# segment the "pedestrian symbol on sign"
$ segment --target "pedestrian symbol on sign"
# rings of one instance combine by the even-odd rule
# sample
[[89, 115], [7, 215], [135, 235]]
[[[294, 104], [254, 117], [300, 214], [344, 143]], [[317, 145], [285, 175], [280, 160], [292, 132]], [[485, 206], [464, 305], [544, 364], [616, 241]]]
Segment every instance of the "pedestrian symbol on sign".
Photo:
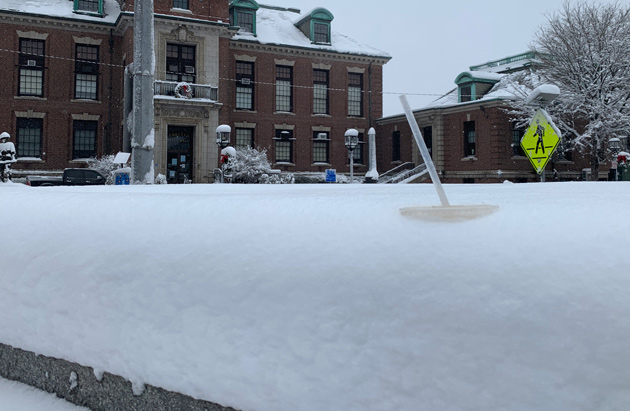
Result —
[[544, 127], [539, 124], [538, 123], [537, 128], [534, 137], [538, 136], [535, 153], [537, 154], [539, 149], [539, 146], [542, 151], [543, 155], [545, 152], [543, 139], [545, 132], [545, 131]]

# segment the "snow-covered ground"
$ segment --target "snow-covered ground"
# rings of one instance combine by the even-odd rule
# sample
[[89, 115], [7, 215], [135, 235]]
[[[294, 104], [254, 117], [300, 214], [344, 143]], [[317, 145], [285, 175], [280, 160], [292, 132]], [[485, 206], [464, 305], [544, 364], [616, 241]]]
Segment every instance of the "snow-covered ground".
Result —
[[24, 384], [0, 378], [0, 410], [7, 411], [90, 411], [86, 408], [76, 406], [62, 399], [58, 398], [53, 394], [47, 393]]
[[0, 342], [45, 355], [59, 357], [129, 378], [140, 391], [145, 382], [240, 409], [260, 411], [382, 410], [625, 411], [630, 403], [630, 280], [627, 251], [630, 228], [630, 184], [621, 182], [472, 185], [446, 185], [451, 204], [491, 204], [501, 206], [499, 212], [477, 220], [454, 223], [423, 222], [399, 215], [400, 207], [440, 204], [432, 185], [222, 185], [65, 187], [33, 188], [15, 184], [0, 185], [3, 236], [0, 299]]

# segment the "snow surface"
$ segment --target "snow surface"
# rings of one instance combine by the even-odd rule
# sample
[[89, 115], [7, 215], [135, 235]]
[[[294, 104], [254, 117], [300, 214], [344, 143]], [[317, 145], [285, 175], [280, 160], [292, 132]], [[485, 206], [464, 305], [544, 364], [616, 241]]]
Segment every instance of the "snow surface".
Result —
[[56, 395], [42, 391], [21, 383], [0, 378], [0, 410], [9, 411], [89, 411], [88, 408], [76, 406], [62, 399], [56, 397]]
[[74, 13], [74, 2], [67, 0], [0, 0], [0, 10], [4, 10], [36, 14], [45, 16], [58, 17], [79, 20], [87, 20], [95, 22], [110, 23], [115, 23], [120, 13], [120, 8], [117, 0], [104, 0], [104, 16], [102, 17], [86, 14], [78, 13]]
[[491, 204], [500, 206], [499, 212], [480, 219], [457, 223], [424, 222], [400, 216], [400, 207], [440, 204], [432, 185], [223, 185], [60, 187], [36, 188], [10, 183], [0, 185], [0, 200], [4, 214], [0, 303], [0, 342], [90, 366], [100, 375], [106, 370], [132, 380], [137, 393], [148, 383], [240, 409], [262, 411], [381, 410], [626, 411], [630, 402], [630, 287], [626, 248], [630, 222], [630, 183], [570, 183], [473, 185], [445, 185], [450, 204]]
[[248, 40], [264, 44], [285, 45], [295, 47], [323, 50], [334, 52], [354, 54], [377, 57], [390, 58], [389, 54], [385, 52], [364, 44], [338, 32], [335, 28], [335, 22], [331, 22], [331, 45], [317, 44], [313, 44], [310, 39], [306, 36], [295, 26], [295, 22], [300, 19], [301, 15], [295, 12], [287, 10], [285, 11], [261, 7], [257, 12], [256, 17], [256, 35], [243, 31], [239, 31], [239, 33], [233, 37], [236, 40]]

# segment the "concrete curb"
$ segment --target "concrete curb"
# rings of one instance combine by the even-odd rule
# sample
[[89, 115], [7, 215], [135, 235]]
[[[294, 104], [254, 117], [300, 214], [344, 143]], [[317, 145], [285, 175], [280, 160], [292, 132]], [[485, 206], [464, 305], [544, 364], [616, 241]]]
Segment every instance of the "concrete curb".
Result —
[[119, 376], [105, 372], [100, 380], [97, 379], [92, 368], [60, 359], [48, 357], [0, 343], [0, 376], [6, 379], [18, 381], [54, 394], [74, 404], [86, 407], [94, 411], [173, 411], [177, 410], [196, 411], [237, 411], [232, 408], [193, 398], [180, 393], [167, 391], [147, 384], [140, 395], [134, 395], [131, 382]]

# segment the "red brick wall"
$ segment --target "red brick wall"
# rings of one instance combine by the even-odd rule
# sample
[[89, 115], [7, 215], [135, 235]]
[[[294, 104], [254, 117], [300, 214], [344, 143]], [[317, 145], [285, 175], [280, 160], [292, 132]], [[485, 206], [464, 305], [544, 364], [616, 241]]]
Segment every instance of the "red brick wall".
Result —
[[[174, 3], [173, 0], [154, 0], [154, 12], [158, 14], [165, 14], [198, 19], [214, 21], [222, 20], [224, 22], [229, 22], [229, 11], [228, 13], [229, 3], [227, 0], [206, 0], [202, 1], [196, 0], [189, 0], [189, 12], [185, 11], [178, 11], [172, 8]], [[132, 10], [132, 7], [127, 8]]]
[[[5, 56], [0, 61], [0, 69], [4, 74], [0, 84], [0, 89], [5, 97], [0, 102], [0, 128], [9, 132], [15, 143], [16, 125], [15, 111], [23, 112], [32, 111], [46, 114], [43, 120], [42, 153], [42, 162], [19, 162], [13, 169], [62, 169], [69, 166], [72, 156], [72, 114], [81, 114], [86, 113], [99, 116], [97, 136], [97, 155], [102, 156], [107, 148], [113, 153], [120, 148], [120, 130], [116, 125], [120, 123], [118, 112], [121, 105], [120, 87], [109, 88], [110, 83], [116, 85], [122, 83], [122, 68], [110, 66], [109, 62], [120, 63], [115, 55], [111, 58], [109, 42], [110, 38], [108, 31], [84, 33], [79, 31], [7, 24], [2, 24], [0, 31], [0, 48], [6, 50], [19, 50], [19, 39], [17, 31], [32, 31], [49, 34], [45, 42], [44, 98], [18, 97], [18, 53], [4, 52]], [[75, 42], [72, 36], [87, 37], [101, 40], [99, 60], [101, 64], [99, 68], [98, 101], [74, 101], [74, 74]], [[112, 126], [109, 138], [105, 138], [106, 128], [111, 120]], [[120, 39], [115, 39], [114, 49]]]
[[[232, 49], [229, 58], [222, 63], [223, 79], [235, 79], [235, 55], [244, 55], [255, 57], [255, 98], [254, 112], [235, 110], [236, 87], [233, 81], [221, 81], [221, 98], [224, 105], [221, 110], [221, 121], [232, 125], [236, 122], [256, 123], [254, 139], [257, 146], [268, 150], [268, 158], [273, 162], [275, 158], [274, 146], [275, 124], [294, 125], [294, 166], [278, 165], [278, 168], [290, 171], [323, 171], [327, 168], [334, 168], [340, 173], [349, 172], [348, 151], [344, 144], [344, 133], [349, 128], [364, 129], [366, 142], [369, 128], [369, 103], [368, 98], [369, 64], [361, 64], [336, 60], [299, 57], [256, 51]], [[295, 62], [293, 69], [293, 114], [275, 113], [275, 59], [286, 59]], [[330, 65], [329, 116], [313, 115], [313, 63]], [[360, 118], [348, 117], [348, 67], [364, 68], [364, 89], [363, 108], [364, 116]], [[313, 165], [312, 140], [314, 126], [330, 127], [330, 165]], [[372, 64], [372, 120], [382, 115], [382, 66]], [[355, 170], [358, 174], [367, 171], [368, 152], [366, 143], [364, 150], [365, 165], [356, 165]]]
[[[434, 114], [433, 133], [434, 149], [433, 158], [437, 163], [444, 162], [437, 169], [444, 170], [443, 183], [461, 183], [468, 179], [472, 179], [477, 183], [500, 182], [505, 180], [520, 181], [539, 181], [540, 177], [535, 172], [529, 160], [523, 156], [514, 155], [512, 144], [512, 124], [508, 115], [497, 105], [492, 106], [485, 104], [483, 110], [476, 104], [463, 109], [459, 107], [448, 108], [452, 111], [441, 116]], [[399, 164], [391, 162], [392, 150], [392, 133], [396, 130], [401, 131], [401, 147], [402, 155], [401, 162], [412, 161], [412, 148], [415, 144], [410, 128], [405, 117], [399, 117], [380, 120], [377, 129], [377, 147], [379, 174], [384, 172]], [[574, 152], [573, 161], [550, 161], [545, 170], [552, 175], [554, 167], [558, 172], [558, 178], [564, 180], [580, 179], [582, 168], [589, 167], [586, 157]], [[476, 146], [475, 156], [464, 156], [464, 124], [467, 120], [475, 122]], [[437, 158], [439, 146], [439, 120], [443, 128], [443, 136], [441, 140], [443, 144], [443, 158]], [[431, 114], [427, 112], [419, 115], [423, 118]], [[425, 120], [420, 123], [421, 127], [427, 125]], [[608, 166], [604, 165], [602, 172]]]

